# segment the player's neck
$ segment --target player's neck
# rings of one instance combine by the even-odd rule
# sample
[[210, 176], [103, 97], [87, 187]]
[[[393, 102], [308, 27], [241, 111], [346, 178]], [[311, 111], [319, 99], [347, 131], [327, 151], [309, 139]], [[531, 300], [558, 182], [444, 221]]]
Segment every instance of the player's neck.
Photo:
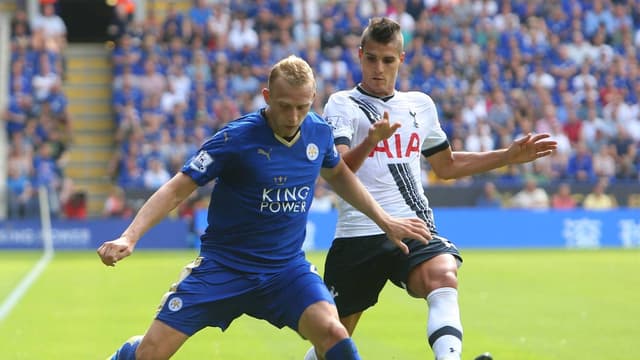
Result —
[[300, 127], [299, 126], [293, 135], [289, 136], [285, 136], [278, 134], [277, 130], [277, 126], [270, 119], [269, 108], [267, 107], [262, 109], [261, 110], [260, 112], [263, 117], [267, 123], [267, 124], [276, 135], [277, 135], [288, 142], [290, 142], [297, 136], [300, 131]]
[[362, 83], [361, 83], [356, 86], [357, 90], [362, 93], [368, 96], [380, 99], [384, 101], [386, 101], [392, 98], [395, 94], [395, 89], [391, 91], [391, 93], [387, 95], [378, 95], [373, 93], [365, 88]]

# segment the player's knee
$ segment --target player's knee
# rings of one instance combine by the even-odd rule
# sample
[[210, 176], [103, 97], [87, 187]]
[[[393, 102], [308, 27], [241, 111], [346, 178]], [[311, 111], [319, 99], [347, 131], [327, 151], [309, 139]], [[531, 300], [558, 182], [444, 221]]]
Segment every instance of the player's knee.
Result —
[[319, 344], [314, 344], [319, 352], [323, 354], [332, 347], [339, 342], [349, 337], [347, 329], [336, 319], [332, 319], [326, 323], [325, 327], [322, 332], [324, 335], [321, 340]]
[[458, 288], [457, 270], [457, 266], [450, 266], [444, 262], [440, 264], [432, 264], [437, 266], [433, 266], [425, 265], [425, 268], [421, 269], [417, 269], [410, 275], [409, 284], [409, 293], [413, 296], [419, 298], [423, 298], [436, 289], [445, 287]]
[[434, 282], [434, 289], [439, 288], [446, 287], [457, 288], [458, 284], [457, 273], [457, 268], [445, 268], [440, 272], [438, 276], [435, 277]]
[[329, 338], [335, 340], [337, 342], [349, 337], [348, 331], [340, 321], [336, 319], [332, 319], [329, 324], [328, 329]]

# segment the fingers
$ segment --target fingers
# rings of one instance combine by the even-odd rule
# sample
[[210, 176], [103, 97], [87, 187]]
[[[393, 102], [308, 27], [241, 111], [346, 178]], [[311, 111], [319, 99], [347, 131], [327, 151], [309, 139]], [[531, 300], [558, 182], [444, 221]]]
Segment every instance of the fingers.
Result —
[[408, 219], [410, 222], [410, 226], [411, 232], [408, 237], [428, 243], [432, 238], [431, 233], [426, 223], [421, 219], [417, 218]]
[[[532, 137], [531, 140], [534, 143], [539, 141], [540, 140], [547, 138], [549, 138], [551, 135], [547, 133], [540, 133], [542, 134], [537, 134]], [[529, 135], [531, 135], [530, 133]]]
[[553, 150], [545, 150], [547, 151], [543, 151], [536, 153], [536, 157], [539, 158], [541, 158], [549, 155], [553, 153]]
[[102, 262], [107, 266], [113, 266], [121, 259], [128, 255], [128, 251], [127, 247], [118, 246], [110, 243], [104, 243], [98, 248], [97, 252]]
[[557, 145], [557, 142], [554, 140], [540, 141], [551, 137], [551, 135], [547, 133], [544, 133], [533, 135], [529, 133], [527, 136], [517, 140], [516, 143], [520, 144], [524, 144], [528, 143], [531, 144], [548, 146], [549, 145]]
[[378, 121], [378, 123], [383, 124], [393, 130], [393, 132], [399, 128], [401, 127], [401, 123], [397, 122], [396, 122], [392, 124], [390, 122], [390, 116], [388, 112], [386, 110], [383, 114], [382, 118]]
[[389, 115], [388, 111], [384, 111], [382, 118], [380, 121], [387, 122], [389, 122]]
[[398, 248], [404, 253], [402, 254], [408, 255], [409, 253], [409, 249], [407, 245], [402, 241], [400, 240], [393, 240], [393, 241]]
[[532, 136], [531, 132], [530, 134], [529, 132], [527, 135], [519, 139], [517, 139], [516, 138], [515, 143], [519, 145], [523, 145], [523, 144], [527, 143]]

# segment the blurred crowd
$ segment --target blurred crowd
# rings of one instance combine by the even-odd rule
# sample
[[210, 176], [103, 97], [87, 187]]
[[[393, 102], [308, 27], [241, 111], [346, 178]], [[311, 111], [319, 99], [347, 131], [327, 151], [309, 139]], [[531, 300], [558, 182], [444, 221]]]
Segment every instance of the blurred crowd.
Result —
[[[398, 90], [420, 90], [432, 96], [438, 107], [440, 121], [455, 151], [481, 151], [502, 148], [527, 132], [549, 132], [560, 145], [556, 154], [529, 164], [505, 167], [476, 177], [456, 180], [453, 187], [489, 182], [495, 186], [540, 186], [550, 184], [639, 182], [640, 165], [640, 51], [640, 2], [629, 0], [385, 0], [358, 1], [264, 0], [245, 2], [222, 0], [194, 0], [191, 9], [181, 13], [169, 2], [166, 15], [161, 18], [151, 11], [140, 21], [133, 19], [130, 1], [115, 7], [114, 19], [108, 29], [112, 48], [113, 78], [113, 107], [115, 115], [117, 148], [109, 169], [115, 185], [123, 189], [155, 189], [172, 175], [206, 138], [231, 119], [264, 106], [260, 90], [264, 87], [271, 64], [292, 53], [306, 59], [317, 73], [318, 89], [314, 110], [320, 113], [328, 96], [338, 90], [350, 88], [359, 83], [358, 46], [361, 32], [372, 16], [388, 16], [400, 22], [405, 39], [406, 58], [398, 79]], [[59, 56], [65, 41], [40, 41], [35, 20], [31, 25], [17, 12], [15, 21], [25, 23], [13, 34], [11, 117], [6, 120], [15, 153], [24, 156], [28, 152], [33, 161], [47, 152], [55, 165], [68, 134], [64, 132], [64, 101], [49, 100], [64, 96], [55, 85], [63, 75]], [[440, 183], [425, 163], [424, 186]], [[31, 166], [30, 180], [42, 175]], [[43, 81], [51, 85], [35, 87]]]
[[42, 186], [48, 189], [50, 207], [53, 214], [61, 214], [66, 212], [72, 217], [85, 217], [83, 213], [76, 211], [79, 198], [74, 194], [71, 180], [65, 177], [63, 171], [68, 147], [71, 141], [70, 120], [67, 109], [68, 101], [62, 89], [65, 68], [64, 53], [67, 37], [65, 24], [61, 17], [56, 13], [55, 2], [42, 0], [39, 15], [29, 18], [25, 10], [21, 8], [14, 13], [11, 22], [11, 45], [9, 83], [9, 96], [7, 108], [3, 109], [2, 118], [9, 140], [9, 146], [7, 163], [8, 213], [9, 218], [25, 218], [39, 215], [37, 189]]

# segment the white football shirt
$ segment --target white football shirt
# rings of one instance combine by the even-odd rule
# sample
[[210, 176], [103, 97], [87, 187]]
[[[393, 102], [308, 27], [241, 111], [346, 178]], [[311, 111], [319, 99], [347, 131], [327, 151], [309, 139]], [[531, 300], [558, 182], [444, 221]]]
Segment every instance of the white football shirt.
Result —
[[[372, 124], [382, 118], [384, 111], [388, 112], [391, 123], [399, 122], [403, 125], [389, 138], [380, 142], [357, 171], [356, 174], [375, 199], [390, 215], [402, 218], [419, 217], [426, 221], [431, 230], [435, 231], [433, 215], [422, 187], [420, 164], [422, 152], [427, 156], [450, 147], [447, 138], [440, 125], [435, 104], [429, 96], [421, 92], [396, 92], [390, 96], [383, 98], [369, 95], [359, 86], [353, 89], [338, 92], [331, 95], [324, 109], [323, 117], [332, 126], [336, 144], [344, 144], [355, 147], [365, 139]], [[382, 230], [370, 219], [340, 198], [338, 204], [339, 216], [336, 231], [336, 237], [350, 237], [381, 234]]]

